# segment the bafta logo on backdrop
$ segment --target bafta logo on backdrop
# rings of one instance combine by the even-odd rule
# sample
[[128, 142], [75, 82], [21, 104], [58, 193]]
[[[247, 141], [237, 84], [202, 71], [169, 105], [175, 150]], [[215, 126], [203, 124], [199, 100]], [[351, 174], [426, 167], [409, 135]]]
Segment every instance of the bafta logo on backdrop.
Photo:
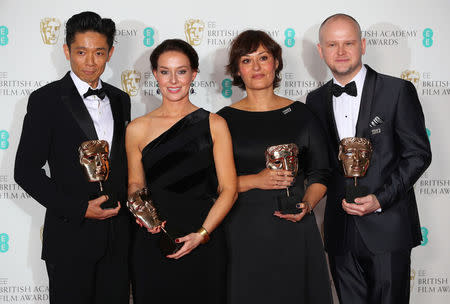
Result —
[[59, 36], [60, 31], [61, 23], [57, 18], [50, 18], [49, 17], [41, 19], [40, 26], [41, 37], [42, 37], [44, 44], [51, 45], [53, 45], [57, 43]]
[[41, 225], [40, 229], [39, 233], [40, 231], [40, 239], [42, 245], [43, 243], [43, 237], [44, 227], [45, 226]]
[[410, 292], [412, 292], [414, 288], [414, 284], [416, 273], [414, 269], [411, 269], [410, 276]]
[[199, 19], [190, 19], [185, 22], [185, 35], [188, 43], [192, 45], [193, 46], [198, 46], [202, 42], [205, 25], [203, 21]]
[[402, 79], [407, 80], [411, 82], [417, 87], [419, 83], [420, 79], [420, 75], [419, 72], [412, 70], [406, 70], [402, 72], [400, 76]]
[[122, 89], [131, 97], [135, 96], [137, 95], [139, 91], [141, 78], [141, 74], [139, 71], [133, 70], [124, 70], [121, 75], [121, 79]]

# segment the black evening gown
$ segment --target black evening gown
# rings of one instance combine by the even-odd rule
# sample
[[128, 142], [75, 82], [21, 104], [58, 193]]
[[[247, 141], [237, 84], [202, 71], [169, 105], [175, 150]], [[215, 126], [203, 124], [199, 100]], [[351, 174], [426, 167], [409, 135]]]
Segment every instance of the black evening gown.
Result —
[[[306, 215], [300, 222], [294, 223], [274, 216], [277, 196], [286, 196], [286, 190], [267, 190], [254, 189], [241, 193], [227, 219], [226, 224], [229, 252], [229, 303], [236, 304], [292, 303], [313, 304], [332, 303], [330, 284], [322, 242], [316, 223], [314, 214]], [[304, 194], [305, 184], [318, 183], [326, 184], [329, 173], [328, 164], [327, 146], [316, 118], [303, 103], [295, 102], [288, 106], [277, 110], [262, 112], [252, 112], [226, 107], [218, 112], [227, 122], [232, 136], [237, 175], [256, 174], [265, 168], [265, 151], [267, 147], [281, 144], [296, 143], [299, 148], [299, 172], [290, 191], [300, 202]]]
[[[177, 238], [196, 231], [201, 227], [217, 195], [217, 180], [215, 169], [209, 123], [209, 111], [198, 109], [183, 118], [172, 127], [147, 145], [142, 152], [142, 160], [148, 187], [161, 218], [167, 220], [166, 229]], [[169, 259], [162, 255], [158, 245], [160, 234], [151, 235], [144, 227], [137, 230], [132, 250], [133, 294], [135, 304], [168, 303], [226, 303], [226, 252], [224, 231], [219, 227], [211, 235], [211, 239], [208, 243], [200, 245], [187, 255], [177, 260]]]

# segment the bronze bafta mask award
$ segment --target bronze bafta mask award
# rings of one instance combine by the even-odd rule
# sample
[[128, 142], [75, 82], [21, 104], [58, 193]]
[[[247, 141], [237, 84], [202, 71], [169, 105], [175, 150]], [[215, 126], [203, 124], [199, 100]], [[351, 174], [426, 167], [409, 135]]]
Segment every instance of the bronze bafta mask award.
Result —
[[369, 194], [366, 186], [358, 185], [358, 177], [364, 177], [369, 166], [372, 153], [372, 146], [369, 140], [365, 138], [349, 137], [341, 140], [339, 150], [338, 158], [342, 163], [345, 177], [353, 178], [354, 180], [353, 184], [346, 186], [346, 201], [353, 204], [355, 198], [365, 196]]
[[79, 150], [79, 160], [86, 177], [89, 182], [97, 182], [99, 186], [98, 192], [92, 193], [89, 197], [90, 200], [97, 198], [103, 195], [108, 195], [109, 200], [100, 205], [102, 209], [114, 208], [117, 207], [117, 201], [114, 195], [105, 192], [103, 182], [107, 181], [110, 171], [108, 154], [109, 152], [109, 146], [107, 141], [101, 140], [92, 140], [81, 143]]
[[[151, 229], [161, 225], [162, 223], [150, 195], [150, 191], [147, 188], [143, 188], [136, 191], [128, 197], [127, 206], [131, 213], [147, 228]], [[161, 226], [161, 230], [163, 231], [163, 235], [161, 235], [160, 242], [160, 248], [163, 254], [166, 255], [174, 253], [182, 247], [183, 243], [175, 243], [175, 239]]]
[[[298, 147], [294, 142], [289, 144], [285, 144], [273, 146], [268, 147], [265, 152], [266, 164], [267, 168], [276, 170], [279, 169], [288, 170], [292, 172], [293, 176], [296, 176], [298, 171], [298, 155], [299, 151]], [[278, 211], [283, 214], [293, 214], [302, 212], [299, 200], [295, 196], [290, 193], [289, 186], [286, 189], [286, 196], [281, 196], [277, 198], [278, 207]]]

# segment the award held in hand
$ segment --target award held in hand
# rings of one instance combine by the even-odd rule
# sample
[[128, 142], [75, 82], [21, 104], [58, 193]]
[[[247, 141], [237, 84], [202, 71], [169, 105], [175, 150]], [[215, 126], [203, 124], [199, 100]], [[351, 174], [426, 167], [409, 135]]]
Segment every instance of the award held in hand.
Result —
[[128, 197], [127, 206], [130, 211], [146, 228], [151, 229], [159, 226], [163, 232], [160, 238], [160, 248], [163, 254], [166, 255], [172, 254], [176, 252], [181, 248], [183, 244], [175, 242], [175, 238], [174, 238], [161, 226], [162, 222], [159, 217], [156, 209], [150, 196], [149, 188], [143, 188], [136, 191]]
[[[298, 146], [294, 143], [288, 143], [290, 144], [285, 144], [273, 146], [268, 147], [265, 152], [266, 164], [267, 168], [276, 170], [279, 169], [288, 170], [292, 172], [293, 176], [296, 176], [298, 171], [298, 156], [299, 150]], [[281, 196], [277, 197], [278, 211], [283, 214], [294, 214], [302, 212], [302, 209], [299, 201], [291, 192], [287, 186], [286, 191], [286, 196]]]
[[346, 193], [345, 198], [348, 203], [355, 203], [354, 198], [361, 197], [368, 195], [368, 189], [366, 186], [358, 185], [358, 177], [364, 177], [366, 173], [370, 163], [372, 152], [372, 146], [369, 140], [365, 138], [353, 137], [345, 138], [340, 141], [338, 158], [342, 163], [344, 173], [345, 177], [351, 178], [355, 179], [353, 183], [346, 186]]
[[118, 206], [116, 196], [112, 193], [108, 193], [104, 189], [103, 183], [108, 179], [110, 171], [110, 167], [108, 155], [109, 153], [109, 145], [107, 141], [103, 140], [90, 140], [82, 143], [81, 144], [78, 150], [80, 163], [82, 167], [86, 177], [89, 182], [97, 182], [99, 186], [99, 190], [89, 196], [89, 200], [95, 199], [103, 195], [107, 195], [109, 199], [101, 205], [102, 209], [116, 208]]

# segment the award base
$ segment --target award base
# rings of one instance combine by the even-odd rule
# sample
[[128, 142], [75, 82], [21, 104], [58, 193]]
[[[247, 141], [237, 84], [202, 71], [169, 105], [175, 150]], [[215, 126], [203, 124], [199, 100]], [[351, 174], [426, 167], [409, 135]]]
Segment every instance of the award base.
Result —
[[161, 231], [160, 236], [159, 243], [159, 247], [161, 251], [161, 252], [164, 256], [176, 253], [183, 245], [183, 243], [176, 243], [174, 238], [166, 231]]
[[302, 208], [300, 207], [300, 203], [296, 197], [294, 196], [281, 196], [277, 197], [277, 210], [282, 214], [295, 214], [300, 213], [302, 212]]
[[358, 197], [362, 197], [368, 195], [368, 188], [365, 186], [358, 185], [356, 186], [352, 184], [353, 185], [347, 185], [346, 188], [346, 193], [345, 198], [348, 203], [351, 203], [358, 204], [354, 202], [354, 199]]

